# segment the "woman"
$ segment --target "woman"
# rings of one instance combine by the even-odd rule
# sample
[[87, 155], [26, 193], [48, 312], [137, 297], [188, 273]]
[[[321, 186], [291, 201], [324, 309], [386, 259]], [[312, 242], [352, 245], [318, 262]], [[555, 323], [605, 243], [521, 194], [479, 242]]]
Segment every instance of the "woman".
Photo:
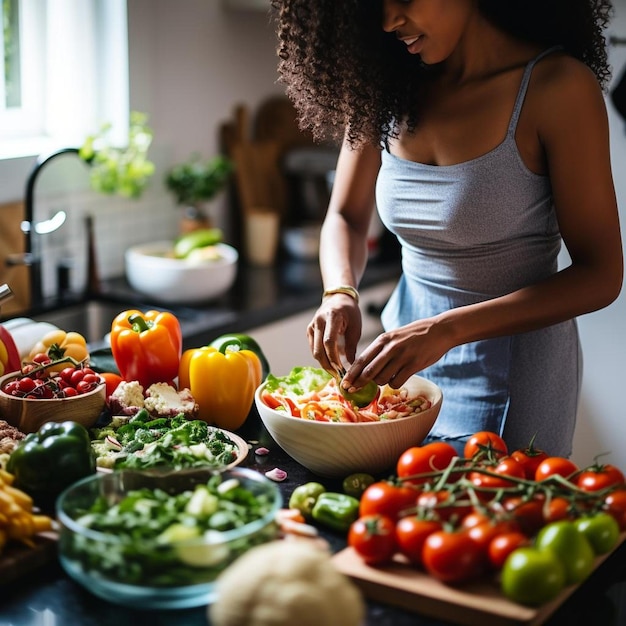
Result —
[[[445, 395], [441, 413], [428, 438], [447, 440], [461, 450], [464, 441], [475, 431], [488, 430], [502, 434], [510, 448], [524, 447], [536, 433], [536, 444], [555, 455], [570, 456], [582, 369], [575, 317], [609, 306], [621, 291], [623, 267], [619, 222], [610, 164], [607, 117], [602, 93], [609, 77], [603, 31], [610, 17], [610, 3], [602, 0], [273, 0], [278, 22], [280, 75], [297, 109], [301, 125], [320, 137], [343, 137], [332, 195], [322, 230], [320, 262], [325, 291], [322, 302], [307, 330], [313, 355], [329, 372], [349, 365], [342, 384], [352, 391], [372, 380], [398, 388], [416, 371], [440, 385]], [[385, 330], [359, 356], [355, 353], [361, 330], [357, 288], [367, 261], [366, 234], [375, 204], [385, 225], [402, 245], [402, 276], [382, 315]], [[559, 271], [556, 260], [563, 242], [572, 262]]]

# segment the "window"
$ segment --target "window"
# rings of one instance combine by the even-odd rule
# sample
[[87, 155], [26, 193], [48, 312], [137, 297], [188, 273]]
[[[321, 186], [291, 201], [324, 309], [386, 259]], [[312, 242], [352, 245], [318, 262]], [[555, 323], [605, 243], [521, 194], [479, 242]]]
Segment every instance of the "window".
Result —
[[116, 139], [124, 141], [128, 123], [128, 57], [126, 11], [126, 0], [2, 0], [3, 29], [1, 41], [4, 59], [0, 73], [0, 159], [39, 154], [60, 147], [80, 145], [87, 134], [94, 132], [105, 122], [112, 123]]

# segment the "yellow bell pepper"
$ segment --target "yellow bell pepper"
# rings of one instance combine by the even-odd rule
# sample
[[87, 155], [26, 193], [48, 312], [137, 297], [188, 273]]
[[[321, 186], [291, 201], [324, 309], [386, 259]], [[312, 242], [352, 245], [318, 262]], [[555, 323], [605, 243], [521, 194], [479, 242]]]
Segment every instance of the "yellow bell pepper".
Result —
[[228, 430], [235, 430], [244, 424], [251, 409], [256, 389], [261, 384], [262, 370], [261, 361], [255, 353], [249, 350], [230, 350], [226, 348], [222, 351], [210, 346], [183, 351], [180, 364], [178, 380], [179, 388], [188, 388], [199, 406], [199, 418], [209, 423]]
[[[79, 362], [89, 358], [89, 352], [86, 340], [84, 336], [77, 332], [72, 331], [68, 332], [60, 330], [53, 330], [44, 335], [33, 347], [27, 360], [30, 361], [38, 354], [43, 353], [47, 354], [52, 360], [62, 359], [64, 357], [70, 357]], [[67, 362], [47, 368], [52, 371], [59, 371], [68, 366]]]

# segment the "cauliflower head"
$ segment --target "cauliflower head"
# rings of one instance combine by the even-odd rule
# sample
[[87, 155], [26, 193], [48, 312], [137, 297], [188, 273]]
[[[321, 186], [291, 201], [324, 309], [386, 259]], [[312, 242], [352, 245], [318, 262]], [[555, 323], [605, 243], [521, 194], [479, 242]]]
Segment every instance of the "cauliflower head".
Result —
[[329, 553], [303, 540], [299, 541], [277, 540], [253, 548], [240, 557], [221, 574], [217, 581], [217, 601], [208, 607], [208, 617], [212, 626], [318, 626], [359, 626], [365, 617], [365, 605], [362, 597], [355, 585], [332, 565]]

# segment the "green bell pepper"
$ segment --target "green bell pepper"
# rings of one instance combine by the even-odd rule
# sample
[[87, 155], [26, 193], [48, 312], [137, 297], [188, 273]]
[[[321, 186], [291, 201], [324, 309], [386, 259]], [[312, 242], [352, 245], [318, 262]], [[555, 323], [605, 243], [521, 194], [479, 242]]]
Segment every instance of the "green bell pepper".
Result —
[[295, 488], [290, 497], [289, 502], [289, 508], [298, 509], [303, 516], [309, 520], [312, 516], [312, 512], [315, 504], [320, 495], [326, 492], [325, 486], [318, 482], [309, 482]]
[[312, 515], [313, 519], [332, 529], [343, 533], [348, 531], [351, 524], [359, 517], [359, 501], [358, 499], [346, 494], [330, 492], [326, 492], [319, 495], [312, 510]]
[[81, 424], [71, 421], [45, 423], [37, 432], [28, 434], [18, 445], [8, 459], [6, 469], [15, 476], [14, 486], [29, 494], [39, 506], [48, 506], [54, 503], [55, 498], [67, 487], [78, 480], [96, 472], [95, 456], [92, 451], [89, 432]]
[[261, 348], [255, 339], [245, 334], [233, 333], [235, 334], [226, 334], [218, 337], [208, 344], [224, 354], [226, 350], [248, 350], [256, 354], [261, 363], [262, 369], [262, 381], [265, 380], [270, 370], [268, 361]]

